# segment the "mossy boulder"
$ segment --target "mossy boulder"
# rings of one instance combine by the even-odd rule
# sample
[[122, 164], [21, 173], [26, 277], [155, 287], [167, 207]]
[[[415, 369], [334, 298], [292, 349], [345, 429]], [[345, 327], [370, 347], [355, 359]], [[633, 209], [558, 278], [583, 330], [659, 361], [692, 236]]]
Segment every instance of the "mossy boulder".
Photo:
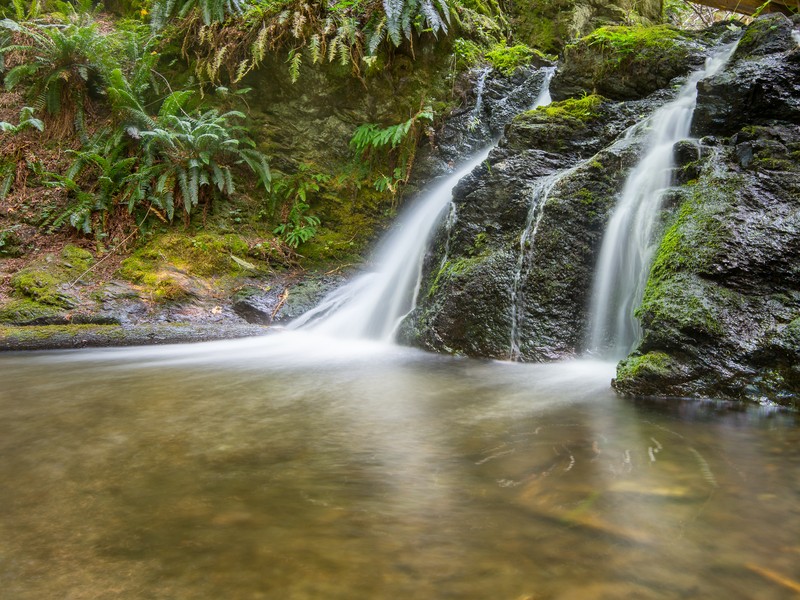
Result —
[[55, 306], [44, 304], [28, 299], [13, 299], [0, 307], [0, 323], [15, 325], [52, 324], [67, 323], [64, 308]]
[[122, 262], [118, 275], [141, 286], [145, 295], [157, 302], [177, 302], [212, 293], [207, 285], [217, 285], [221, 294], [228, 289], [236, 278], [267, 271], [269, 267], [256, 257], [250, 255], [249, 245], [242, 237], [234, 234], [220, 234], [204, 233], [196, 235], [167, 234], [155, 238]]
[[10, 280], [12, 295], [11, 299], [0, 308], [0, 322], [14, 325], [41, 324], [68, 322], [71, 317], [70, 312], [82, 303], [76, 286], [87, 274], [94, 261], [92, 254], [86, 250], [72, 245], [68, 245], [58, 254], [49, 254], [33, 262], [13, 275]]
[[[800, 316], [800, 265], [795, 258], [800, 255], [800, 167], [789, 159], [800, 143], [800, 125], [774, 124], [769, 127], [749, 127], [715, 148], [703, 162], [700, 179], [684, 186], [684, 199], [675, 211], [660, 244], [638, 313], [644, 333], [638, 350], [620, 365], [614, 387], [621, 393], [643, 395], [700, 396], [774, 402], [797, 406], [800, 395], [800, 339], [797, 328]], [[651, 364], [653, 356], [659, 356], [658, 368], [636, 369], [639, 364]], [[767, 148], [771, 162], [758, 161]], [[742, 143], [749, 143], [751, 152], [742, 152]]]
[[613, 25], [629, 24], [633, 22], [644, 24], [658, 24], [662, 18], [662, 0], [594, 0], [587, 2], [575, 0], [516, 0], [510, 5], [509, 10], [517, 39], [546, 53], [557, 54], [570, 42], [576, 38], [586, 35], [598, 27]]
[[737, 45], [733, 60], [747, 59], [794, 50], [797, 44], [793, 37], [794, 24], [791, 19], [781, 13], [771, 13], [755, 19], [745, 30]]
[[665, 25], [653, 26], [616, 26], [600, 28], [566, 47], [557, 73], [552, 84], [553, 97], [558, 99], [596, 92], [611, 99], [620, 100], [641, 98], [668, 86], [673, 79], [684, 75], [703, 63], [707, 46], [694, 36]]

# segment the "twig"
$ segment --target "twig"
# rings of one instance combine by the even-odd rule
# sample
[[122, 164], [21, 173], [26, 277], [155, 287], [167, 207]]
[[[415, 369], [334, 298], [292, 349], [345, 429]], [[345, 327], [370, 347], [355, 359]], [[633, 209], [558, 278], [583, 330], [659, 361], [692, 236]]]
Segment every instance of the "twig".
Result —
[[116, 246], [109, 251], [106, 255], [83, 272], [74, 280], [69, 284], [69, 288], [74, 287], [77, 282], [85, 275], [93, 270], [111, 256], [115, 251], [121, 247], [132, 237], [139, 231], [141, 226], [148, 216], [152, 208], [148, 206], [148, 210], [142, 220], [137, 226], [132, 233], [125, 238]]
[[272, 313], [270, 318], [270, 322], [272, 322], [278, 312], [283, 306], [288, 298], [289, 294], [289, 288], [287, 287], [284, 291], [278, 303]]
[[746, 568], [757, 574], [769, 580], [795, 592], [796, 593], [800, 593], [800, 583], [776, 572], [752, 563], [746, 563]]

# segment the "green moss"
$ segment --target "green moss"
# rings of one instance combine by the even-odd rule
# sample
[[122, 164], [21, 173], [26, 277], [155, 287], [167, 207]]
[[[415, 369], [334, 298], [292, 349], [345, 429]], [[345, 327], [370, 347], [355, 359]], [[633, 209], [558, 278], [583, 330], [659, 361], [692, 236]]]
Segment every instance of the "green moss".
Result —
[[737, 48], [734, 55], [734, 59], [751, 55], [755, 51], [768, 39], [774, 37], [775, 31], [779, 28], [785, 28], [790, 31], [792, 25], [784, 15], [776, 13], [774, 14], [766, 15], [759, 19], [755, 19], [745, 30], [737, 45]]
[[716, 257], [730, 235], [728, 227], [730, 207], [729, 198], [736, 197], [741, 186], [741, 179], [729, 173], [726, 177], [702, 177], [691, 186], [691, 195], [681, 204], [677, 217], [672, 225], [665, 232], [651, 270], [651, 279], [660, 280], [678, 271], [707, 271], [714, 264]]
[[475, 255], [479, 254], [484, 251], [486, 245], [488, 240], [488, 234], [485, 232], [481, 232], [476, 235], [473, 245], [473, 248], [471, 254]]
[[761, 169], [773, 171], [790, 172], [797, 170], [797, 163], [793, 161], [784, 159], [774, 158], [758, 158], [753, 161], [752, 166], [757, 169]]
[[427, 297], [433, 297], [438, 291], [442, 284], [447, 281], [461, 277], [467, 274], [485, 258], [482, 256], [464, 257], [447, 261], [442, 266], [436, 274], [428, 290]]
[[636, 313], [646, 329], [712, 336], [721, 335], [724, 329], [719, 312], [721, 307], [729, 305], [737, 299], [725, 297], [726, 291], [721, 287], [707, 283], [700, 275], [713, 271], [713, 266], [729, 238], [730, 206], [729, 198], [735, 197], [739, 179], [728, 173], [729, 177], [705, 176], [691, 188], [691, 194], [681, 205], [676, 217], [663, 236], [650, 271], [642, 302]]
[[4, 341], [17, 343], [22, 342], [43, 342], [49, 340], [63, 341], [64, 339], [79, 338], [88, 334], [95, 336], [101, 336], [109, 341], [125, 339], [126, 335], [125, 329], [118, 325], [72, 324], [65, 325], [44, 325], [17, 327], [0, 326], [0, 342]]
[[41, 320], [57, 318], [63, 316], [64, 311], [56, 306], [45, 304], [29, 299], [21, 299], [19, 300], [13, 300], [0, 307], [0, 323], [21, 324], [29, 323]]
[[34, 268], [29, 268], [18, 272], [11, 278], [11, 285], [16, 295], [28, 298], [40, 304], [66, 308], [74, 307], [75, 301], [59, 289], [62, 280], [46, 270], [41, 270]]
[[239, 257], [247, 256], [249, 249], [247, 242], [237, 235], [232, 234], [222, 235], [204, 233], [194, 236], [171, 234], [158, 237], [136, 252], [122, 263], [120, 275], [135, 282], [144, 283], [152, 283], [163, 278], [154, 278], [154, 271], [159, 271], [166, 267], [173, 268], [191, 275], [202, 277], [236, 274], [241, 273], [242, 267], [232, 259], [231, 255]]
[[596, 91], [614, 99], [624, 99], [643, 96], [667, 85], [670, 80], [688, 71], [688, 57], [691, 52], [700, 50], [696, 43], [692, 43], [687, 35], [669, 27], [663, 26], [603, 27], [567, 46], [564, 51], [564, 73], [569, 73], [568, 77], [575, 77], [574, 84], [587, 91]]
[[558, 54], [567, 40], [572, 37], [571, 24], [576, 0], [517, 0], [511, 6], [511, 20], [514, 27], [515, 37], [532, 47], [550, 54]]
[[783, 334], [800, 353], [800, 316], [789, 323], [789, 324], [784, 330]]
[[534, 56], [534, 50], [523, 44], [519, 44], [509, 47], [504, 40], [503, 42], [495, 45], [485, 53], [485, 57], [493, 67], [507, 76], [511, 76], [519, 67], [530, 64]]
[[651, 50], [667, 51], [673, 49], [675, 45], [675, 41], [684, 37], [681, 32], [667, 25], [659, 25], [655, 26], [637, 26], [633, 27], [621, 26], [602, 27], [580, 40], [589, 46], [597, 47], [606, 54], [613, 56], [614, 60], [620, 61], [630, 56]]
[[620, 362], [617, 367], [617, 384], [625, 383], [635, 379], [640, 379], [652, 376], [659, 378], [667, 377], [673, 372], [672, 361], [670, 356], [662, 352], [650, 352], [643, 355], [637, 355], [631, 356]]
[[246, 241], [238, 235], [230, 234], [223, 235], [205, 233], [193, 236], [169, 234], [157, 237], [123, 261], [117, 274], [121, 277], [143, 286], [152, 299], [159, 302], [177, 301], [192, 295], [197, 284], [192, 282], [191, 277], [205, 278], [212, 287], [225, 286], [239, 276], [252, 274], [251, 270], [246, 269], [231, 257], [235, 256], [257, 266], [257, 270], [266, 270], [266, 265], [260, 260], [248, 254], [250, 250]]
[[598, 117], [600, 114], [599, 109], [605, 100], [602, 96], [596, 94], [592, 94], [579, 98], [572, 98], [540, 107], [531, 112], [545, 115], [550, 119], [557, 119], [569, 121], [574, 121], [587, 122]]
[[66, 262], [65, 267], [81, 272], [76, 274], [78, 275], [90, 268], [94, 260], [92, 254], [86, 250], [73, 245], [67, 245], [62, 251], [61, 256]]

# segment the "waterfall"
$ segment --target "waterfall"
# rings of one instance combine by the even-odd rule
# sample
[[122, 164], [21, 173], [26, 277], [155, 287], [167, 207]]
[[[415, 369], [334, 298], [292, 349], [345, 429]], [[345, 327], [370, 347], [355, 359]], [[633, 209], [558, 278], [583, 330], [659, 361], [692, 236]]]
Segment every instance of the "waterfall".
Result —
[[480, 71], [475, 87], [476, 99], [476, 103], [471, 114], [471, 117], [468, 126], [471, 130], [475, 128], [479, 125], [483, 108], [483, 94], [484, 92], [486, 79], [491, 70], [489, 66]]
[[519, 245], [520, 249], [512, 283], [511, 300], [510, 304], [511, 310], [510, 360], [518, 360], [520, 356], [518, 322], [524, 307], [519, 297], [520, 285], [527, 277], [530, 271], [524, 269], [528, 255], [537, 233], [539, 225], [544, 214], [544, 208], [550, 193], [558, 182], [574, 172], [578, 167], [572, 167], [549, 176], [538, 179], [530, 192], [531, 200], [525, 228], [520, 236]]
[[[464, 161], [455, 172], [414, 202], [410, 208], [399, 220], [393, 232], [380, 244], [373, 261], [376, 266], [375, 271], [361, 275], [326, 296], [318, 306], [301, 316], [290, 324], [290, 328], [301, 328], [338, 338], [361, 338], [392, 341], [399, 324], [414, 308], [421, 283], [423, 260], [428, 243], [445, 210], [451, 202], [453, 189], [460, 180], [488, 157], [493, 145], [475, 153]], [[554, 70], [547, 69], [542, 87], [533, 108], [550, 102], [549, 83]], [[478, 93], [478, 103], [483, 100]]]
[[591, 327], [588, 346], [590, 351], [621, 357], [627, 355], [639, 341], [641, 330], [633, 311], [641, 302], [653, 255], [657, 247], [652, 238], [660, 213], [664, 193], [670, 185], [674, 166], [673, 147], [675, 143], [688, 137], [696, 103], [698, 82], [714, 75], [722, 69], [731, 57], [736, 47], [736, 43], [725, 46], [707, 59], [704, 68], [692, 74], [675, 99], [656, 111], [642, 126], [649, 129], [644, 155], [628, 176], [619, 199], [605, 232], [595, 273], [590, 312]]

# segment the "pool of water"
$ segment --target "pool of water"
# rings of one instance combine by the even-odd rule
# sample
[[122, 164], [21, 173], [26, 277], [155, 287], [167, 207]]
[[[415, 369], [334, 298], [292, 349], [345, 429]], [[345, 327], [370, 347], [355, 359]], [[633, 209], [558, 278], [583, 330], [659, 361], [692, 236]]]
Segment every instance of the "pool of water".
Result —
[[1, 355], [0, 364], [0, 597], [12, 599], [390, 599], [796, 598], [800, 593], [800, 425], [796, 413], [693, 401], [651, 402], [617, 398], [608, 388], [614, 365], [591, 362], [527, 365], [454, 359], [378, 344], [343, 343], [289, 333], [269, 337], [196, 345]]

